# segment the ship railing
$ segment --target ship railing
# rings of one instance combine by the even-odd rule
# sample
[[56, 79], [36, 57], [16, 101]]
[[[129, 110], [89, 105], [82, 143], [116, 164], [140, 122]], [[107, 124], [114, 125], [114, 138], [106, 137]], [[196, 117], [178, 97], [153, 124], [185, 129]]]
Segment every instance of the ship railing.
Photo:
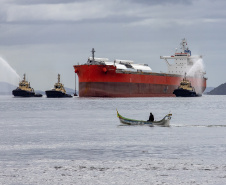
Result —
[[114, 61], [115, 63], [124, 64], [133, 64], [135, 62], [131, 60], [127, 60], [115, 59]]

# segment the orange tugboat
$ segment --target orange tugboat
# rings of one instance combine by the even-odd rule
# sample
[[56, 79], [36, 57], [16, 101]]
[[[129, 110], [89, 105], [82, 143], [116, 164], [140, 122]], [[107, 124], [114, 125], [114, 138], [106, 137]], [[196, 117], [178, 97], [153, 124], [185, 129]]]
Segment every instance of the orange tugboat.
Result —
[[[152, 72], [152, 69], [146, 64], [136, 64], [132, 61], [128, 60], [121, 60], [117, 59], [111, 62], [106, 58], [98, 58], [94, 57], [94, 47], [92, 50], [92, 57], [89, 57], [87, 63], [80, 65], [74, 65], [75, 73], [77, 73], [79, 80], [79, 96], [82, 97], [167, 97], [174, 96], [173, 91], [177, 88], [185, 73], [187, 72], [193, 67], [197, 60], [202, 58], [202, 56], [191, 56], [191, 51], [187, 47], [187, 43], [184, 38], [181, 43], [181, 52], [176, 51], [175, 55], [167, 56], [160, 56], [161, 59], [164, 59], [168, 67], [168, 73], [160, 73]], [[187, 77], [191, 82], [195, 88], [199, 90], [198, 94], [202, 94], [206, 87], [206, 82], [207, 78], [204, 78], [205, 72], [199, 70], [192, 76]], [[174, 63], [169, 63], [168, 59], [174, 60]]]

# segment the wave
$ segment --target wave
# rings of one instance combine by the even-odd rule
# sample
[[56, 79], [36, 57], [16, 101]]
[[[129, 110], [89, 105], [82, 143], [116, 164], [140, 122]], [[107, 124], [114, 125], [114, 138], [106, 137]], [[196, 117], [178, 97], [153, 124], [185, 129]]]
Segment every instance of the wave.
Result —
[[171, 125], [171, 127], [226, 127], [226, 125]]

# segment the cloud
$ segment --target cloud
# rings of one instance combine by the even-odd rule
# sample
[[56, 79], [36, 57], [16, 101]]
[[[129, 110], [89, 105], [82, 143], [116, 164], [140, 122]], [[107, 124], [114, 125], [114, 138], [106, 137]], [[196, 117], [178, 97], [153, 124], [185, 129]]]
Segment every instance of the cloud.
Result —
[[[57, 22], [68, 21], [73, 21], [96, 20], [98, 21], [106, 19], [106, 21], [124, 20], [125, 23], [131, 22], [131, 19], [137, 20], [138, 19], [147, 19], [154, 16], [161, 14], [165, 15], [168, 11], [168, 6], [162, 7], [161, 6], [169, 3], [175, 10], [175, 7], [178, 7], [178, 3], [174, 4], [170, 3], [172, 1], [160, 1], [156, 0], [150, 1], [140, 0], [142, 1], [128, 0], [123, 1], [117, 0], [88, 0], [84, 1], [80, 0], [33, 0], [34, 1], [26, 0], [11, 0], [9, 1], [3, 0], [0, 5], [1, 5], [2, 12], [4, 19], [6, 23], [14, 23], [35, 22], [39, 23], [53, 21]], [[181, 2], [180, 0], [176, 0], [172, 2]], [[182, 3], [179, 3], [180, 6]]]
[[6, 1], [12, 4], [23, 5], [41, 4], [64, 4], [69, 3], [80, 2], [89, 1], [87, 0], [8, 0]]
[[134, 0], [127, 0], [134, 3], [149, 5], [161, 5], [159, 4], [164, 5], [170, 4], [174, 5], [181, 4], [187, 5], [192, 4], [193, 1], [191, 0], [138, 0], [140, 1]]
[[40, 21], [78, 21], [86, 19], [94, 19], [106, 17], [108, 13], [104, 10], [104, 6], [100, 4], [95, 4], [84, 2], [75, 2], [77, 3], [59, 4], [46, 4], [24, 5], [11, 5], [7, 10], [7, 15], [6, 22], [19, 22]]
[[[199, 1], [185, 0], [167, 0], [163, 1], [159, 0], [142, 0], [138, 1], [134, 0], [127, 0], [123, 1], [117, 0], [56, 0], [12, 0], [8, 1], [4, 0], [0, 4], [0, 16], [1, 14], [0, 22], [5, 23], [38, 24], [55, 23], [88, 22], [96, 24], [94, 22], [115, 23], [119, 22], [133, 26], [144, 26], [153, 25], [157, 27], [168, 27], [175, 24], [180, 25], [190, 25], [198, 23], [210, 23], [220, 21], [217, 19], [225, 19], [224, 6], [219, 6], [218, 0], [215, 4], [211, 1], [197, 0]], [[223, 1], [220, 1], [222, 4], [226, 5]]]
[[[28, 0], [2, 0], [0, 3], [0, 27], [1, 33], [0, 37], [2, 45], [25, 44], [37, 44], [71, 42], [79, 42], [77, 41], [87, 42], [90, 40], [97, 40], [110, 41], [112, 37], [116, 41], [132, 37], [144, 40], [148, 36], [148, 32], [156, 31], [159, 33], [165, 29], [169, 31], [190, 33], [191, 29], [204, 30], [208, 24], [208, 30], [213, 25], [221, 24], [224, 25], [226, 19], [225, 18], [224, 8], [217, 3], [211, 3], [211, 1], [205, 1], [201, 0], [195, 1], [182, 1], [178, 0], [168, 1], [150, 1], [140, 0], [142, 1], [128, 0], [123, 1], [117, 0], [89, 0], [83, 1], [79, 0], [75, 1], [69, 0], [65, 1], [61, 0], [51, 1], [53, 0], [36, 0], [32, 1]], [[223, 6], [226, 3], [222, 2]]]

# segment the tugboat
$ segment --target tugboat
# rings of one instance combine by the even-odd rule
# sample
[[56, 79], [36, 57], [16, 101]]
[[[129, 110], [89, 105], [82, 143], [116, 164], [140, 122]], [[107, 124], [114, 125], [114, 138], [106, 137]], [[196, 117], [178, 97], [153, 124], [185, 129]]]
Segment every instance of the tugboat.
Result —
[[19, 87], [17, 87], [14, 91], [13, 89], [12, 94], [16, 97], [42, 97], [42, 94], [37, 93], [37, 94], [35, 93], [33, 88], [30, 87], [30, 82], [26, 81], [26, 75], [24, 74], [23, 80], [19, 82]]
[[60, 74], [58, 74], [58, 82], [56, 83], [55, 84], [53, 89], [51, 90], [49, 90], [45, 91], [47, 98], [60, 98], [69, 97], [73, 97], [69, 94], [66, 94], [66, 89], [65, 91], [64, 86], [61, 82], [60, 84]]
[[180, 86], [172, 92], [174, 93], [172, 94], [175, 94], [177, 98], [178, 97], [194, 97], [203, 96], [200, 94], [196, 93], [195, 89], [193, 89], [195, 88], [191, 86], [191, 82], [190, 81], [186, 79], [186, 72], [185, 75], [184, 79], [180, 82]]

